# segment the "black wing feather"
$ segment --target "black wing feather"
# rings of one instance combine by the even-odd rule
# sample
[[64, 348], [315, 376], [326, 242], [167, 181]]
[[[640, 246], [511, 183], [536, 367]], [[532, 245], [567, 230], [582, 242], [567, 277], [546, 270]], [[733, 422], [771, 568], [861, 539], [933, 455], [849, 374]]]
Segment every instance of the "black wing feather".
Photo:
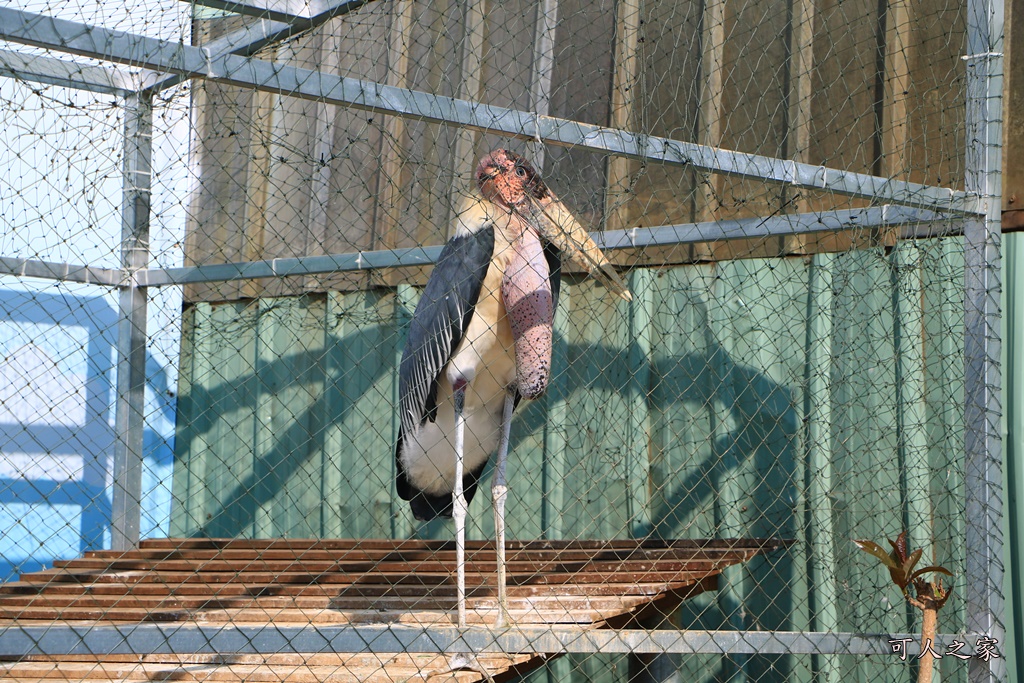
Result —
[[493, 226], [488, 225], [474, 233], [453, 238], [445, 245], [413, 315], [400, 367], [400, 400], [402, 426], [409, 431], [435, 418], [438, 380], [441, 372], [450, 359], [469, 325], [493, 252], [494, 239]]
[[404, 435], [412, 432], [425, 423], [436, 419], [438, 386], [441, 373], [461, 341], [471, 320], [494, 249], [494, 226], [489, 223], [474, 233], [455, 237], [445, 245], [413, 315], [399, 371], [399, 388], [401, 425], [395, 453], [396, 459], [398, 492], [403, 499], [410, 500], [419, 492], [406, 479], [401, 461]]

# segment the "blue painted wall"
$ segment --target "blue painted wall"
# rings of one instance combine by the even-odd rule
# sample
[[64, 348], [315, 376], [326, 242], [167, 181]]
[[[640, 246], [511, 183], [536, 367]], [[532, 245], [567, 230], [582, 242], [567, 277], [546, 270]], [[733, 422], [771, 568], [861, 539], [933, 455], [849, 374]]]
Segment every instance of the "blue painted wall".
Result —
[[[113, 423], [115, 375], [116, 310], [111, 297], [0, 289], [0, 531], [0, 581], [80, 555], [86, 550], [110, 547], [111, 467], [115, 438]], [[175, 402], [166, 379], [166, 371], [151, 355], [147, 359], [146, 429], [144, 436], [143, 512], [142, 531], [145, 536], [166, 536], [168, 530]]]

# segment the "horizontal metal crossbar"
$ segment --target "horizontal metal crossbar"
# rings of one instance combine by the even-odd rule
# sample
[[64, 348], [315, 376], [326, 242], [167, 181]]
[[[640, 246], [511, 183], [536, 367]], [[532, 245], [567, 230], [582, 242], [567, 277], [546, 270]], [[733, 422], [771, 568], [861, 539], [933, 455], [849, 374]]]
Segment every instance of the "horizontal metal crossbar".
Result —
[[200, 48], [72, 22], [0, 7], [0, 39], [65, 51], [70, 53], [328, 103], [531, 140], [538, 139], [554, 145], [585, 148], [604, 153], [692, 167], [699, 170], [832, 192], [837, 194], [933, 210], [978, 215], [985, 213], [981, 200], [973, 194], [724, 149], [604, 127], [395, 87], [231, 54], [217, 56]]
[[181, 1], [200, 6], [253, 17], [289, 22], [301, 19], [308, 19], [315, 13], [318, 6], [323, 5], [322, 0], [182, 0]]
[[[156, 92], [169, 88], [187, 79], [187, 75], [166, 73], [146, 69], [130, 74], [113, 67], [73, 63], [41, 55], [31, 55], [0, 49], [0, 76], [106, 94], [124, 96], [141, 91]], [[230, 34], [217, 39], [201, 48], [213, 55], [233, 54], [249, 55], [268, 45], [325, 23], [331, 19], [359, 8], [374, 0], [316, 0], [308, 4], [308, 11], [297, 12], [297, 2], [268, 3], [270, 14], [259, 14], [264, 20], [254, 22]], [[259, 7], [247, 5], [253, 12], [241, 12], [242, 4], [227, 0], [208, 0], [197, 4], [248, 14], [258, 12]], [[277, 17], [282, 20], [269, 20], [267, 16]]]
[[263, 261], [209, 265], [167, 269], [151, 269], [137, 273], [137, 280], [140, 286], [160, 286], [273, 277], [321, 274], [409, 266], [428, 265], [434, 263], [440, 255], [441, 246], [360, 252], [344, 254], [275, 259]]
[[845, 231], [902, 227], [901, 237], [918, 238], [962, 233], [963, 220], [934, 212], [893, 205], [885, 205], [880, 207], [798, 214], [783, 214], [761, 217], [610, 231], [593, 234], [594, 241], [604, 249], [631, 248], [721, 241], [726, 240], [841, 232]]
[[333, 0], [180, 0], [196, 5], [247, 16], [276, 21], [298, 24], [336, 15], [340, 11], [345, 12], [363, 5], [373, 0], [348, 0], [341, 2]]
[[[0, 628], [0, 656], [44, 655], [48, 656], [158, 654], [259, 654], [335, 652], [340, 653], [372, 652], [377, 653], [423, 652], [430, 653], [627, 653], [648, 654], [677, 653], [894, 655], [892, 641], [902, 641], [906, 656], [920, 654], [919, 636], [908, 634], [872, 634], [815, 632], [593, 629], [562, 627], [530, 627], [493, 630], [488, 628], [420, 627], [404, 625], [307, 626], [210, 626], [174, 624], [141, 624], [133, 625], [55, 626], [12, 626]], [[977, 634], [938, 634], [933, 645], [941, 654], [965, 644], [958, 654], [971, 654], [982, 636]]]
[[78, 64], [41, 55], [25, 54], [7, 50], [0, 50], [0, 76], [100, 93], [119, 96], [125, 96], [136, 91], [138, 85], [132, 77], [111, 66], [106, 67], [84, 64]]
[[58, 281], [113, 286], [121, 285], [123, 273], [121, 269], [111, 269], [27, 259], [4, 257], [0, 257], [0, 275], [13, 275], [21, 277], [31, 277]]
[[[203, 45], [201, 49], [213, 58], [228, 54], [247, 56], [255, 54], [258, 50], [297, 34], [317, 27], [336, 17], [347, 14], [374, 0], [316, 0], [310, 4], [311, 17], [293, 16], [284, 20], [273, 20], [264, 18], [250, 23], [246, 26]], [[178, 73], [176, 74], [160, 74], [146, 80], [142, 89], [150, 93], [155, 93], [173, 86], [189, 78], [188, 74]], [[205, 2], [200, 4], [213, 5]]]
[[[593, 235], [595, 242], [604, 249], [637, 248], [740, 239], [900, 227], [902, 238], [916, 238], [960, 234], [964, 220], [932, 212], [891, 205], [877, 207], [815, 213], [779, 215], [765, 217], [599, 232]], [[149, 268], [136, 271], [134, 281], [137, 286], [153, 287], [272, 277], [308, 275], [401, 267], [431, 265], [439, 257], [442, 246], [433, 246], [327, 255], [272, 259], [261, 261], [204, 265], [176, 268]], [[35, 277], [63, 281], [117, 286], [126, 282], [121, 269], [109, 269], [0, 257], [0, 274]]]

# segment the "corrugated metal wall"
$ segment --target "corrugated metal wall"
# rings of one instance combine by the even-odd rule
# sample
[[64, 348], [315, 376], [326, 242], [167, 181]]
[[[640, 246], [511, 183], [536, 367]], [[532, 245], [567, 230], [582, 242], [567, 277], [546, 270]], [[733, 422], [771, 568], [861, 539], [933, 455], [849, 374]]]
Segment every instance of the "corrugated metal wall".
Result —
[[[514, 425], [509, 511], [513, 538], [783, 536], [798, 541], [787, 552], [728, 572], [719, 592], [687, 603], [673, 621], [681, 627], [895, 631], [916, 630], [912, 615], [875, 561], [852, 547], [851, 538], [893, 538], [905, 526], [932, 562], [962, 567], [963, 277], [959, 239], [897, 243], [893, 231], [852, 230], [838, 233], [684, 245], [611, 255], [630, 270], [633, 303], [612, 302], [591, 282], [569, 281], [558, 312], [553, 384], [544, 398], [520, 409]], [[719, 147], [913, 181], [961, 187], [964, 160], [963, 9], [957, 2], [625, 0], [487, 3], [379, 1], [264, 52], [267, 58], [393, 85]], [[444, 524], [415, 525], [392, 485], [397, 367], [406, 327], [428, 268], [188, 286], [186, 296], [172, 535], [450, 537]], [[511, 141], [432, 124], [204, 83], [194, 89], [194, 167], [202, 183], [192, 199], [186, 252], [190, 263], [218, 263], [441, 243], [448, 232], [453, 204], [481, 153]], [[543, 176], [590, 225], [619, 229], [863, 205], [844, 197], [547, 146]], [[741, 671], [754, 680], [909, 680], [913, 669], [859, 657], [683, 657], [681, 665], [692, 680], [723, 680]], [[556, 661], [540, 677], [619, 681], [640, 670], [629, 657], [575, 657]], [[548, 90], [543, 84], [541, 7], [556, 12]], [[485, 489], [471, 508], [471, 535], [490, 538], [492, 525]], [[200, 45], [233, 28], [236, 18], [196, 22]], [[963, 573], [942, 630], [961, 628]], [[963, 677], [964, 667], [947, 657], [939, 666], [948, 680]], [[536, 156], [539, 147], [512, 140], [513, 148]]]
[[1024, 540], [1024, 328], [1024, 240], [1020, 233], [1004, 235], [1003, 248], [1004, 315], [1003, 324], [1003, 397], [1005, 434], [1004, 453], [1006, 491], [1004, 512], [1005, 586], [1004, 595], [1005, 601], [1004, 619], [1007, 625], [1007, 648], [1009, 680], [1017, 680], [1024, 664], [1024, 639], [1021, 634], [1024, 627], [1024, 562], [1021, 545]]
[[[754, 259], [630, 272], [634, 302], [613, 301], [591, 281], [568, 282], [557, 315], [553, 382], [545, 397], [521, 408], [513, 426], [509, 512], [511, 538], [555, 538], [780, 536], [798, 541], [788, 551], [728, 572], [720, 590], [687, 603], [674, 620], [683, 627], [892, 632], [916, 629], [907, 608], [876, 561], [854, 549], [851, 538], [891, 538], [907, 525], [913, 546], [953, 569], [962, 566], [962, 243], [956, 238], [801, 258]], [[401, 286], [224, 303], [196, 303], [186, 308], [171, 535], [224, 536], [449, 536], [451, 530], [439, 522], [417, 526], [394, 491], [392, 450], [397, 428], [395, 371], [417, 289]], [[868, 679], [909, 680], [910, 670], [863, 658], [684, 657], [691, 680], [720, 680], [737, 666], [757, 680], [805, 680], [819, 667]], [[629, 661], [604, 658], [576, 660], [597, 680], [625, 680]], [[471, 507], [470, 533], [476, 538], [492, 536], [486, 489]], [[943, 631], [960, 629], [957, 597], [943, 613]], [[567, 659], [544, 674], [562, 681], [573, 663]], [[953, 680], [965, 672], [944, 658]]]
[[[964, 13], [959, 4], [933, 0], [918, 2], [774, 0], [625, 0], [479, 3], [378, 0], [336, 18], [312, 32], [264, 49], [261, 57], [323, 72], [646, 134], [851, 171], [956, 188], [962, 187], [964, 148]], [[535, 159], [543, 152], [543, 178], [591, 225], [609, 230], [864, 206], [867, 202], [833, 194], [601, 154], [591, 150], [538, 145], [422, 121], [356, 110], [204, 81], [193, 86], [193, 166], [200, 182], [190, 201], [186, 259], [192, 265], [442, 244], [480, 156], [507, 144]], [[677, 264], [740, 257], [800, 254], [893, 242], [888, 231], [849, 231], [814, 235], [746, 239], [615, 252], [610, 257], [624, 266]], [[426, 281], [421, 268], [399, 275], [365, 272], [186, 285], [188, 301], [218, 301]], [[239, 17], [197, 20], [193, 40], [204, 46], [240, 25]], [[542, 68], [539, 12], [551, 5], [551, 63]]]

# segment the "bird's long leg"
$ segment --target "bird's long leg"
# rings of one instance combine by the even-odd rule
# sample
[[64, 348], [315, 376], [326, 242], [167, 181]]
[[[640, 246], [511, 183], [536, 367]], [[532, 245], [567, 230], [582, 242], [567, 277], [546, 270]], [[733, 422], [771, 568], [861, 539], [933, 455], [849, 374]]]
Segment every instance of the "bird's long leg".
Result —
[[503, 412], [502, 427], [492, 488], [492, 499], [494, 508], [497, 558], [498, 610], [495, 627], [499, 628], [505, 626], [509, 622], [506, 577], [505, 528], [505, 507], [507, 495], [507, 487], [505, 475], [505, 469], [510, 437], [510, 428], [515, 399], [515, 389], [511, 388], [506, 392]]
[[[458, 626], [463, 629], [467, 626], [466, 611], [465, 566], [465, 524], [468, 505], [465, 499], [463, 483], [464, 461], [464, 443], [465, 423], [464, 412], [466, 381], [462, 380], [453, 383], [453, 399], [455, 415], [455, 449], [456, 453], [455, 478], [453, 489], [453, 516], [456, 527], [457, 579]], [[472, 670], [482, 675], [486, 681], [493, 683], [494, 679], [475, 655], [467, 652], [458, 652], [450, 657], [447, 668], [440, 670], [428, 672], [422, 676], [425, 681], [436, 676], [456, 673], [463, 670]]]
[[455, 467], [453, 493], [453, 516], [456, 528], [457, 596], [458, 624], [459, 628], [466, 628], [465, 554], [467, 505], [463, 491], [465, 421], [464, 412], [466, 381], [461, 381], [454, 386], [455, 438]]

